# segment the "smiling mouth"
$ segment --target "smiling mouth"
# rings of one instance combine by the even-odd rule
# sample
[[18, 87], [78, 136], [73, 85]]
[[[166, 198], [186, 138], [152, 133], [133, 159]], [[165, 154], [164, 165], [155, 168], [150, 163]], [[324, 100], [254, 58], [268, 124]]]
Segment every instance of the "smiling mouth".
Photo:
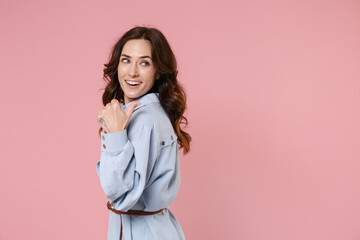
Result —
[[136, 86], [141, 84], [143, 82], [137, 81], [135, 81], [125, 80], [126, 83], [132, 86]]

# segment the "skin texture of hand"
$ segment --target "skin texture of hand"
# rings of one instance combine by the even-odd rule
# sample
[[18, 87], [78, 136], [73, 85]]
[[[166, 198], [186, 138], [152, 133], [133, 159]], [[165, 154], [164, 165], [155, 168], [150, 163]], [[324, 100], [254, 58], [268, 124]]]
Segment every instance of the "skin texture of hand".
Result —
[[126, 127], [135, 107], [141, 104], [140, 102], [134, 102], [130, 104], [128, 108], [124, 112], [121, 108], [121, 106], [118, 100], [112, 98], [111, 102], [107, 103], [97, 114], [97, 118], [101, 126], [106, 133], [112, 133], [119, 132], [123, 131]]

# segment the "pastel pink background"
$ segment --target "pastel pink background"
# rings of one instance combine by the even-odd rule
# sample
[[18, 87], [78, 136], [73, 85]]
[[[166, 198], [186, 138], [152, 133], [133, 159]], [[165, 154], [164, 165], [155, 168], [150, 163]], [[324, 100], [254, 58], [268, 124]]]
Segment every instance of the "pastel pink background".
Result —
[[356, 0], [256, 1], [147, 1], [143, 0], [125, 1], [9, 1], [0, 0], [0, 19], [1, 41], [0, 47], [1, 111], [0, 240], [25, 239], [106, 239], [108, 219], [107, 201], [94, 168], [100, 156], [100, 140], [97, 134], [99, 126], [95, 116], [101, 107], [103, 65], [108, 59], [111, 47], [125, 31], [137, 25], [158, 27], [168, 39], [177, 57], [179, 68], [179, 80], [186, 88], [188, 99], [188, 131], [193, 138], [190, 154], [181, 157], [182, 184], [177, 198], [170, 208], [178, 219], [188, 239], [297, 240], [360, 240], [360, 2]]

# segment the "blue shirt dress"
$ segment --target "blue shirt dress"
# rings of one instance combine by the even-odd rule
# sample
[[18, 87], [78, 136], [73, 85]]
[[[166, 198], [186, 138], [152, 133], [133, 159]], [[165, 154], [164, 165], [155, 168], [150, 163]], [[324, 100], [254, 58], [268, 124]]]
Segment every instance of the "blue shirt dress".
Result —
[[[158, 93], [147, 93], [135, 101], [143, 103], [135, 108], [125, 130], [114, 133], [101, 132], [101, 157], [96, 166], [97, 171], [103, 191], [114, 209], [122, 211], [134, 210], [155, 211], [164, 208], [162, 212], [152, 215], [143, 216], [122, 214], [122, 240], [179, 240], [185, 239], [181, 226], [168, 207], [174, 201], [180, 186], [180, 177], [179, 154], [176, 134], [166, 113], [159, 102]], [[104, 202], [104, 207], [109, 213], [107, 240], [118, 240], [120, 233], [120, 215], [107, 209]], [[124, 111], [131, 103], [121, 106]]]

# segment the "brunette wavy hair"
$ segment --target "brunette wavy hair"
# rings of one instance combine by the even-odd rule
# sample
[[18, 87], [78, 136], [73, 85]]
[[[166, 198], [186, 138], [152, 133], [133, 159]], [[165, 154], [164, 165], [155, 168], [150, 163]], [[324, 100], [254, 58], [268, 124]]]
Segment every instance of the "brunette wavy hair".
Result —
[[[147, 93], [159, 93], [159, 100], [163, 108], [168, 116], [175, 131], [178, 137], [177, 141], [180, 149], [183, 148], [184, 155], [190, 151], [190, 146], [191, 136], [180, 127], [181, 123], [186, 127], [188, 123], [187, 118], [183, 116], [186, 106], [186, 95], [184, 89], [177, 80], [177, 76], [178, 72], [176, 59], [166, 38], [158, 29], [138, 26], [131, 29], [124, 34], [123, 35], [112, 48], [110, 59], [108, 63], [104, 65], [103, 78], [106, 83], [105, 90], [102, 97], [102, 101], [104, 106], [114, 98], [116, 98], [120, 103], [124, 103], [124, 93], [121, 87], [118, 79], [117, 70], [119, 63], [122, 50], [126, 42], [133, 39], [143, 39], [151, 42], [152, 50], [152, 60], [159, 76], [158, 80], [156, 80], [153, 86]], [[100, 126], [99, 135], [100, 136], [102, 129]]]

